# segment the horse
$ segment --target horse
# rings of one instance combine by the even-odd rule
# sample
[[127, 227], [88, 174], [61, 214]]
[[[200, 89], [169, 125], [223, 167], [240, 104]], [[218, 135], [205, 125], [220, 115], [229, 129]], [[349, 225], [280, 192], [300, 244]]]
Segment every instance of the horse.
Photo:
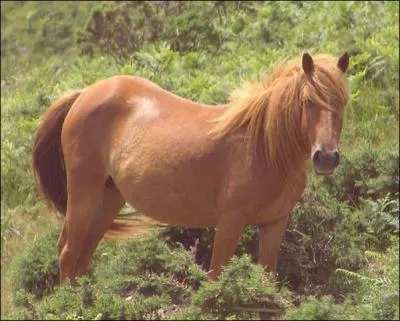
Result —
[[208, 278], [215, 280], [233, 255], [240, 236], [247, 225], [259, 226], [259, 262], [266, 271], [276, 273], [277, 257], [290, 214], [305, 189], [308, 170], [311, 162], [315, 173], [321, 175], [331, 175], [339, 163], [338, 145], [341, 133], [345, 106], [350, 98], [344, 75], [349, 65], [349, 57], [346, 52], [339, 58], [324, 54], [312, 56], [308, 53], [277, 65], [259, 81], [248, 82], [233, 91], [226, 104], [209, 105], [192, 101], [169, 92], [147, 79], [128, 75], [119, 75], [104, 79], [55, 101], [46, 111], [34, 137], [32, 157], [32, 169], [41, 194], [51, 209], [65, 215], [63, 227], [57, 243], [57, 253], [61, 282], [86, 274], [93, 254], [100, 240], [109, 233], [120, 234], [131, 232], [126, 221], [118, 220], [117, 216], [125, 201], [148, 217], [162, 223], [189, 228], [216, 227]]

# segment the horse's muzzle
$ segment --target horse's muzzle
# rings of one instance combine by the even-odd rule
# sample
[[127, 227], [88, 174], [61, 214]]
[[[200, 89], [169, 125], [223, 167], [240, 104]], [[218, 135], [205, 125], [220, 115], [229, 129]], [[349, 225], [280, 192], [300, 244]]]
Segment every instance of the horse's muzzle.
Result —
[[331, 175], [336, 167], [337, 167], [340, 161], [340, 159], [339, 152], [336, 150], [326, 151], [322, 149], [318, 148], [313, 152], [312, 156], [312, 160], [315, 173], [321, 175]]

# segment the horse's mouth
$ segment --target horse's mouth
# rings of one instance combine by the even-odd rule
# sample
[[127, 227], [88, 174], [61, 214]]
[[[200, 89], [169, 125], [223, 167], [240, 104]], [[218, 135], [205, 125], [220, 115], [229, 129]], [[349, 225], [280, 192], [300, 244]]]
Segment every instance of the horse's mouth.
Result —
[[318, 175], [325, 176], [329, 176], [333, 174], [334, 170], [335, 169], [319, 169], [315, 167], [314, 168], [314, 172]]

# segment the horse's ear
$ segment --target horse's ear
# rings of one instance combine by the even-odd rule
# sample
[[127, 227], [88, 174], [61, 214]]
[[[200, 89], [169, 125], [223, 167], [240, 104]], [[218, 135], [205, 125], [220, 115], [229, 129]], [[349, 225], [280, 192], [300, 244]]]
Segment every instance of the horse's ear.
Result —
[[337, 65], [340, 70], [344, 73], [347, 71], [349, 64], [349, 56], [347, 52], [345, 52], [339, 59]]
[[314, 69], [314, 65], [313, 60], [310, 54], [306, 53], [304, 53], [302, 59], [302, 66], [305, 73], [308, 74], [312, 73]]

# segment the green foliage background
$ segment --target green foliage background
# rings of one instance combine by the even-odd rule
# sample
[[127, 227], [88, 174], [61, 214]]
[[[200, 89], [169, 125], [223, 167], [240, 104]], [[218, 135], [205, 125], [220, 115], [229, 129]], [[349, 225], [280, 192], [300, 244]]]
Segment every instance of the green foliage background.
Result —
[[[305, 2], [205, 1], [193, 2], [155, 1], [127, 2], [123, 1], [29, 2], [1, 2], [1, 297], [1, 318], [26, 319], [205, 319], [257, 319], [262, 317], [284, 319], [398, 319], [399, 157], [399, 2]], [[280, 253], [278, 278], [266, 274], [254, 263], [257, 258], [257, 231], [250, 226], [242, 238], [235, 257], [217, 282], [208, 282], [204, 270], [209, 264], [213, 230], [185, 230], [174, 227], [158, 230], [146, 238], [120, 242], [103, 241], [97, 250], [88, 276], [80, 280], [81, 287], [75, 291], [67, 285], [59, 288], [55, 246], [59, 231], [57, 220], [43, 208], [34, 185], [30, 167], [32, 138], [44, 110], [66, 91], [87, 86], [101, 79], [118, 74], [142, 76], [183, 97], [206, 103], [224, 103], [231, 91], [245, 80], [255, 80], [277, 63], [305, 52], [341, 55], [346, 49], [352, 59], [347, 77], [352, 98], [347, 108], [341, 144], [342, 163], [332, 177], [320, 178], [310, 173], [308, 187], [293, 213]]]

